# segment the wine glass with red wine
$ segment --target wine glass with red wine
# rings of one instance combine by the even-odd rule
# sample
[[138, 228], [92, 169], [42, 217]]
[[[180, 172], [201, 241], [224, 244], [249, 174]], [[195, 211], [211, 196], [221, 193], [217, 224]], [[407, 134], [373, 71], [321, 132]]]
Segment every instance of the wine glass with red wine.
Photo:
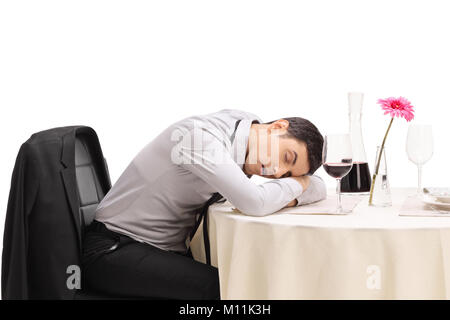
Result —
[[349, 134], [333, 134], [331, 135], [326, 135], [324, 141], [322, 158], [324, 169], [327, 173], [329, 175], [337, 180], [337, 204], [336, 213], [347, 213], [350, 211], [346, 211], [342, 208], [341, 201], [341, 179], [349, 173], [352, 167], [352, 152], [351, 139]]

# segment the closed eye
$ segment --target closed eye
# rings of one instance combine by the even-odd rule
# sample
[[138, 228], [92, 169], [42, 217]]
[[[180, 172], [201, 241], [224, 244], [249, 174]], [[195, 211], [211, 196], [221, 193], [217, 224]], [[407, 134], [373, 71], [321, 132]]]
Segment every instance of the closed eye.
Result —
[[291, 155], [290, 159], [292, 160], [288, 161], [288, 152], [285, 153], [285, 161], [288, 165], [289, 164], [295, 165], [297, 158], [297, 153], [294, 151], [292, 151], [293, 155]]

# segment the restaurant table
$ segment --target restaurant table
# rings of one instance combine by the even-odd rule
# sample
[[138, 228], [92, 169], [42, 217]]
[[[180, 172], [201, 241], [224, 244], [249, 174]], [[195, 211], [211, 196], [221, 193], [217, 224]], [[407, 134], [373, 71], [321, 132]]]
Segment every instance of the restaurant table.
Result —
[[[261, 217], [249, 216], [235, 211], [229, 201], [210, 206], [208, 217], [211, 254], [211, 265], [218, 267], [221, 293], [221, 299], [450, 299], [450, 216], [434, 217], [421, 217], [399, 216], [399, 210], [408, 195], [414, 194], [416, 189], [393, 189], [392, 190], [392, 207], [368, 207], [368, 196], [364, 196], [349, 215], [315, 215], [276, 213]], [[198, 261], [205, 262], [202, 228], [200, 226], [191, 243], [192, 256]]]

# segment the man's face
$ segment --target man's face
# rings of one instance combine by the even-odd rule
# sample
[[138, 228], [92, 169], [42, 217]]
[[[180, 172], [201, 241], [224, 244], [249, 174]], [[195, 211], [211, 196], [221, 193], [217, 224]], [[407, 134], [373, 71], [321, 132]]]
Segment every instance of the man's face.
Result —
[[267, 178], [278, 178], [291, 176], [298, 177], [309, 173], [309, 165], [306, 144], [287, 134], [287, 130], [289, 123], [287, 120], [281, 119], [268, 125], [257, 125], [252, 129], [249, 137], [248, 150], [244, 166], [244, 171], [246, 174], [263, 176]]

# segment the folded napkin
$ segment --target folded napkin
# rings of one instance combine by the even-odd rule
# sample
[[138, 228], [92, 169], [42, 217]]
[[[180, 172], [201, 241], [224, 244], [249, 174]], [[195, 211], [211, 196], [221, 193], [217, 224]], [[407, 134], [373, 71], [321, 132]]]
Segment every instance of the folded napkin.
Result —
[[[335, 212], [337, 205], [337, 195], [327, 195], [326, 199], [316, 202], [308, 204], [298, 206], [294, 207], [284, 208], [278, 211], [277, 214], [294, 214], [317, 215], [344, 215], [349, 214], [344, 212], [339, 214]], [[351, 195], [351, 196], [343, 194], [341, 197], [342, 205], [343, 209], [346, 210], [352, 211], [361, 200], [364, 197], [362, 196]], [[241, 212], [237, 209], [233, 208], [233, 212]]]
[[[335, 215], [342, 215], [349, 214], [344, 212], [340, 214], [336, 213], [337, 201], [337, 194], [327, 195], [326, 199], [316, 202], [299, 206], [286, 208], [280, 210], [279, 213], [300, 214]], [[344, 210], [352, 211], [356, 206], [364, 197], [362, 196], [341, 194], [341, 200], [342, 206]]]
[[417, 196], [410, 196], [405, 199], [400, 209], [399, 216], [422, 216], [439, 217], [443, 217], [447, 216], [450, 217], [450, 211], [441, 209], [441, 208], [429, 205], [420, 200]]

